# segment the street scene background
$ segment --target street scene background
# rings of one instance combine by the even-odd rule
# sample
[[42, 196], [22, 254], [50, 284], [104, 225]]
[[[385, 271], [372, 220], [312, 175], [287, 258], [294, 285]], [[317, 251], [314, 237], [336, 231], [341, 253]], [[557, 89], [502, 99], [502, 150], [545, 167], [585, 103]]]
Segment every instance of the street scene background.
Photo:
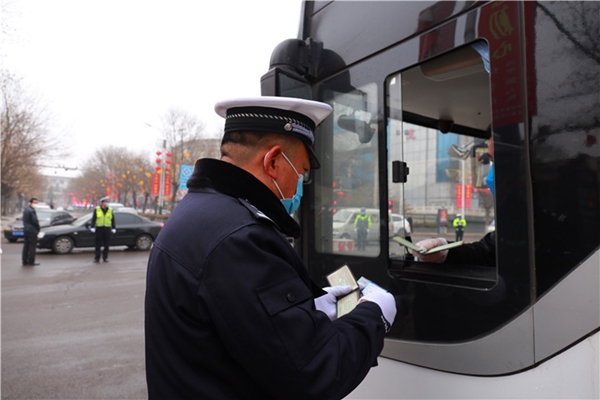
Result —
[[[2, 283], [2, 324], [2, 367], [1, 389], [2, 399], [147, 399], [144, 360], [144, 300], [146, 265], [149, 252], [129, 250], [125, 247], [111, 249], [109, 263], [92, 264], [93, 248], [75, 249], [71, 254], [60, 255], [38, 249], [36, 260], [40, 265], [33, 267], [21, 267], [22, 240], [11, 244], [2, 239], [1, 273]], [[2, 226], [11, 221], [5, 216], [2, 220]]]

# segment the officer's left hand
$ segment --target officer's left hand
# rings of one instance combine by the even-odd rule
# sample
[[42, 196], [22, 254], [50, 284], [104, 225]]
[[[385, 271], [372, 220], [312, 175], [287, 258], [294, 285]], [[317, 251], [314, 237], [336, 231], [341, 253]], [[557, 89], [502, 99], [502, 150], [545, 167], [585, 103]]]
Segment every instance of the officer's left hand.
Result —
[[345, 295], [351, 292], [352, 288], [349, 284], [345, 286], [340, 286], [326, 287], [322, 289], [328, 293], [315, 299], [314, 300], [316, 309], [325, 313], [333, 322], [337, 317], [337, 297]]
[[114, 235], [116, 233], [116, 229], [111, 229], [111, 231]]

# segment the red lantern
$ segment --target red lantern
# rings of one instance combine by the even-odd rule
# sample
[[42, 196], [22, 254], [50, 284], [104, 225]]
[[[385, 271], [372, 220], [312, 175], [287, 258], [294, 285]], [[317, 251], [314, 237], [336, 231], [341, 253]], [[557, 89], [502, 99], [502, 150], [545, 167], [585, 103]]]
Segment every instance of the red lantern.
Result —
[[157, 152], [156, 150], [156, 155], [159, 156], [163, 153], [159, 150]]

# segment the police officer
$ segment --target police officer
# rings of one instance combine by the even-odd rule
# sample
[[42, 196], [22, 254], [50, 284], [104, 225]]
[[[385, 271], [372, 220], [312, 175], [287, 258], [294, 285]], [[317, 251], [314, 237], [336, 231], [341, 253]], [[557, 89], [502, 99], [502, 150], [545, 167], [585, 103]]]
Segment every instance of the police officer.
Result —
[[[108, 262], [108, 258], [110, 239], [111, 234], [116, 233], [116, 225], [114, 216], [111, 208], [107, 206], [108, 197], [105, 197], [100, 200], [101, 202], [100, 206], [96, 207], [91, 220], [90, 230], [95, 233], [95, 248], [94, 263], [99, 263], [101, 253], [104, 262]], [[102, 252], [101, 251], [102, 245], [104, 247]]]
[[22, 218], [23, 222], [24, 243], [22, 251], [22, 266], [36, 266], [40, 264], [35, 262], [37, 239], [40, 230], [40, 226], [35, 207], [38, 202], [38, 198], [31, 198], [29, 202], [29, 206], [24, 210]]
[[357, 250], [366, 250], [368, 232], [369, 232], [372, 225], [372, 221], [370, 215], [366, 213], [366, 208], [362, 207], [360, 214], [357, 215], [354, 222], [354, 228], [357, 233]]
[[260, 97], [223, 101], [215, 106], [217, 113], [226, 119], [220, 159], [201, 159], [196, 162], [193, 174], [187, 183], [189, 192], [170, 215], [149, 256], [145, 305], [146, 371], [149, 398], [264, 399], [339, 399], [351, 392], [363, 379], [382, 350], [384, 336], [394, 319], [396, 308], [394, 297], [388, 292], [366, 295], [353, 311], [339, 318], [335, 316], [336, 297], [350, 292], [350, 286], [321, 289], [311, 282], [305, 265], [286, 237], [299, 237], [299, 226], [291, 216], [300, 203], [304, 173], [319, 166], [312, 147], [315, 128], [332, 110], [327, 104], [298, 99], [275, 97]]
[[453, 227], [455, 228], [456, 240], [457, 241], [459, 241], [463, 239], [464, 230], [467, 224], [466, 220], [463, 218], [462, 214], [457, 214], [455, 219], [453, 221]]

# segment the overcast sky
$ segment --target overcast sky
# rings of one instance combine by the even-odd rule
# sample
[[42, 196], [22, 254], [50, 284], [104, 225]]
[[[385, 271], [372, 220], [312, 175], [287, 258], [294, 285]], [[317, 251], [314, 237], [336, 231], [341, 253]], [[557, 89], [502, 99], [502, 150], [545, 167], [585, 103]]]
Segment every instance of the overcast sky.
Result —
[[99, 146], [110, 144], [136, 149], [146, 149], [152, 155], [160, 141], [160, 133], [145, 124], [161, 127], [160, 119], [171, 106], [183, 109], [203, 120], [214, 137], [224, 121], [214, 113], [214, 103], [224, 98], [260, 95], [260, 77], [268, 70], [270, 57], [275, 46], [284, 40], [297, 37], [301, 8], [301, 0], [228, 0], [212, 1], [190, 0], [110, 0], [101, 2], [88, 0], [1, 0], [4, 4], [2, 49], [3, 67], [20, 77], [26, 90], [38, 96], [53, 116], [52, 131], [69, 134], [68, 144], [74, 156], [60, 165], [76, 166], [91, 156]]

